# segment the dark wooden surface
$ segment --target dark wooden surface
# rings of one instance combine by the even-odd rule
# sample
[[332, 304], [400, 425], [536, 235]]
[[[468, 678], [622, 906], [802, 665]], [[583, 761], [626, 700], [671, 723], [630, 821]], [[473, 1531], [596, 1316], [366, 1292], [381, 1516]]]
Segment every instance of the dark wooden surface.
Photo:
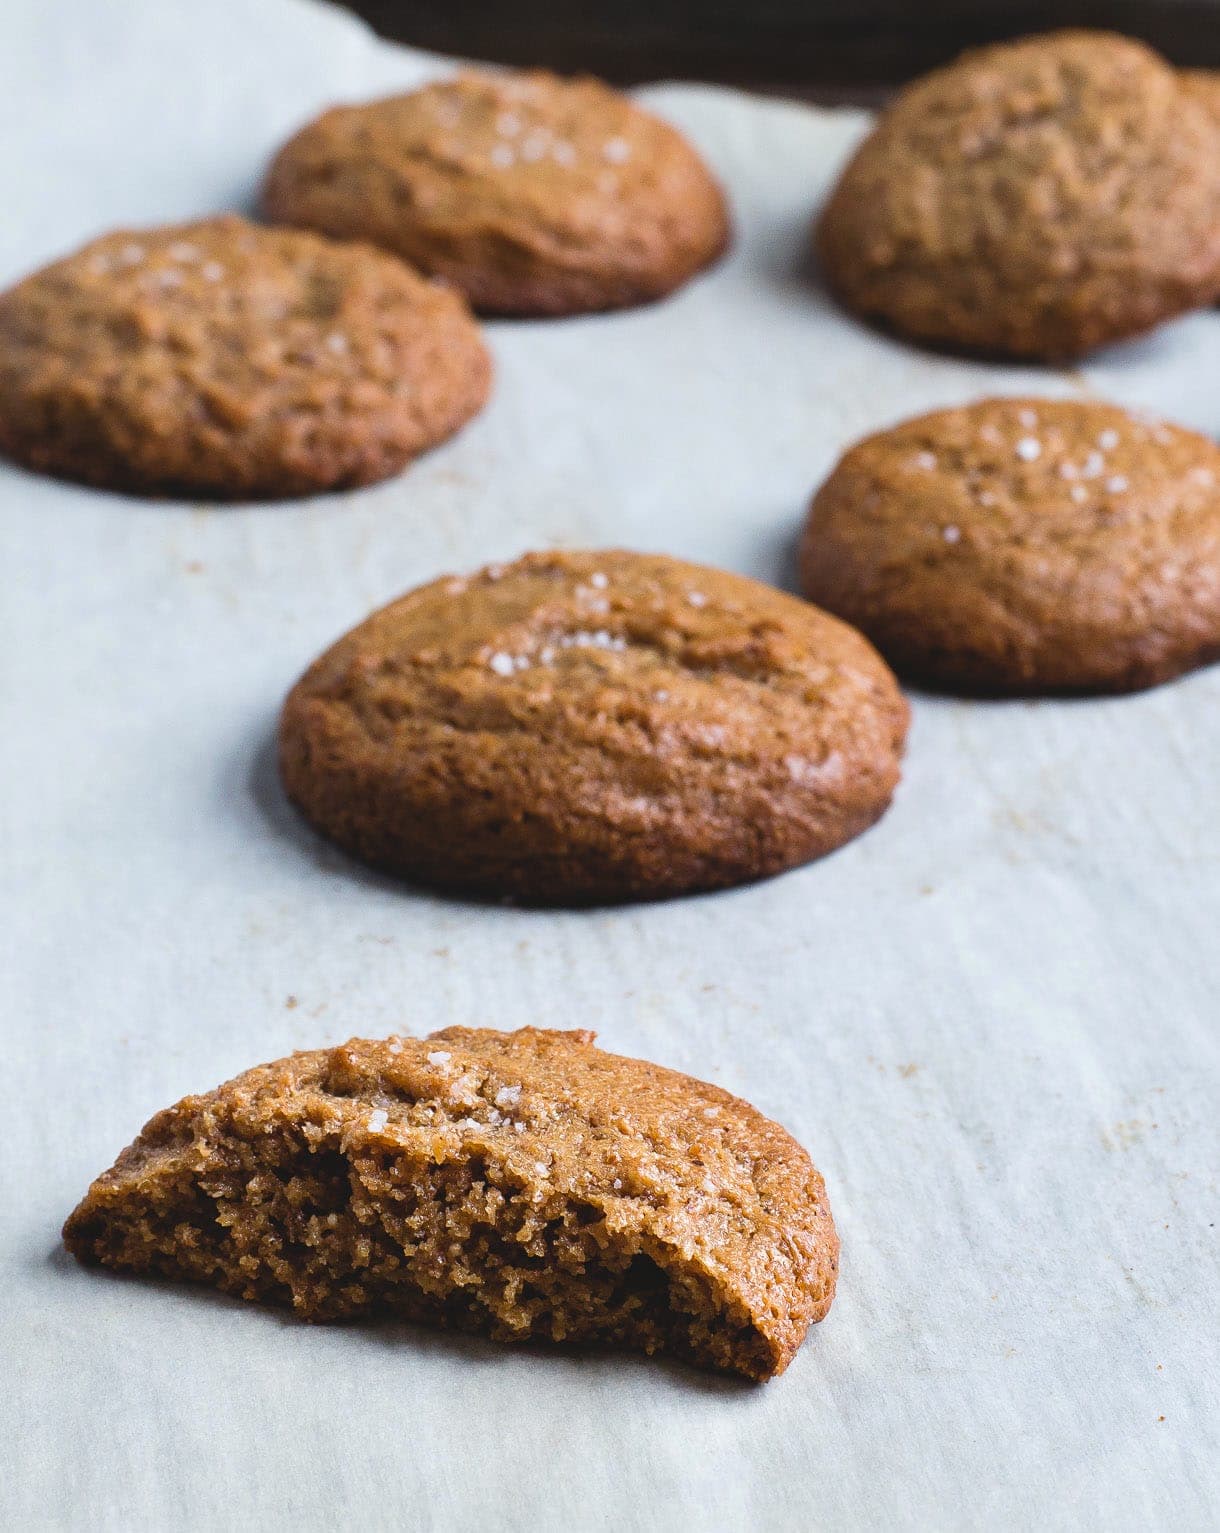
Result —
[[1065, 25], [1104, 26], [1145, 38], [1178, 63], [1220, 67], [1220, 0], [1120, 0], [1116, 3], [1055, 0], [955, 0], [647, 0], [621, 0], [592, 4], [572, 0], [346, 0], [386, 37], [439, 51], [516, 65], [539, 64], [566, 71], [590, 70], [617, 82], [634, 83], [663, 78], [705, 79], [823, 100], [869, 100], [954, 55], [967, 45]]

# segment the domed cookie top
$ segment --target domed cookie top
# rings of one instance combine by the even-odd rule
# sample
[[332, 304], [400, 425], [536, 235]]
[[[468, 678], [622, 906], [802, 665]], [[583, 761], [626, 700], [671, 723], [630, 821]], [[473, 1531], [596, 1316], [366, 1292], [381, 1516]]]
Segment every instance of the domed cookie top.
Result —
[[1220, 448], [1194, 433], [1099, 402], [994, 399], [913, 419], [860, 442], [845, 455], [813, 500], [801, 552], [803, 586], [810, 598], [860, 626], [903, 675], [952, 687], [1004, 692], [1121, 691], [1155, 684], [1220, 656]]
[[490, 382], [490, 360], [464, 302], [379, 251], [290, 231], [263, 229], [234, 216], [179, 226], [112, 233], [27, 278], [0, 296], [0, 451], [29, 468], [136, 493], [196, 495], [226, 499], [292, 496], [373, 482], [396, 472], [420, 452], [454, 432], [484, 404]]
[[505, 76], [464, 74], [391, 99], [332, 109], [297, 133], [273, 161], [263, 192], [266, 211], [276, 221], [372, 241], [463, 289], [477, 309], [493, 314], [555, 315], [613, 308], [657, 299], [718, 257], [730, 238], [725, 198], [704, 163], [678, 131], [594, 79], [564, 79], [540, 72]]
[[677, 1355], [760, 1380], [784, 1371], [812, 1323], [828, 1312], [836, 1283], [838, 1243], [821, 1178], [804, 1150], [779, 1126], [717, 1086], [593, 1047], [593, 1033], [525, 1029], [509, 1033], [454, 1027], [422, 1039], [356, 1040], [255, 1068], [207, 1095], [189, 1097], [156, 1117], [92, 1188], [64, 1226], [67, 1245], [83, 1262], [198, 1281], [248, 1300], [287, 1304], [310, 1320], [393, 1316], [520, 1340], [585, 1341]]
[[1209, 303], [1220, 290], [1220, 131], [1213, 116], [1159, 57], [1138, 43], [1105, 33], [1061, 32], [973, 52], [909, 86], [886, 112], [853, 158], [819, 220], [818, 247], [827, 280], [848, 307], [919, 341], [1034, 358], [1065, 358], [1140, 332], [1175, 314]]
[[280, 725], [281, 772], [289, 795], [317, 830], [378, 867], [430, 884], [535, 902], [566, 903], [652, 898], [732, 885], [778, 872], [836, 848], [881, 816], [896, 783], [908, 711], [891, 675], [868, 644], [850, 628], [796, 599], [749, 580], [660, 556], [603, 552], [534, 554], [464, 579], [441, 579], [393, 602], [348, 634], [313, 665], [289, 695]]

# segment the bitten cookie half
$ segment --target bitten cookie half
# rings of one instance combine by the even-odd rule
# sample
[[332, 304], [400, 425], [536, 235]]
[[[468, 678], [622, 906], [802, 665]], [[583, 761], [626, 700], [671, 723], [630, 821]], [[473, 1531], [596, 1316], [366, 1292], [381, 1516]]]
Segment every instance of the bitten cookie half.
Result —
[[886, 110], [845, 171], [818, 223], [817, 244], [826, 280], [847, 307], [917, 341], [984, 352], [1042, 359], [1072, 358], [1210, 302], [1220, 293], [1220, 127], [1214, 114], [1161, 58], [1138, 42], [1106, 33], [1068, 30], [976, 51], [914, 83]]
[[720, 256], [729, 242], [729, 219], [723, 193], [702, 159], [678, 131], [596, 80], [535, 73], [498, 76], [467, 73], [400, 97], [332, 109], [300, 131], [278, 154], [265, 181], [263, 204], [272, 220], [376, 243], [458, 286], [482, 313], [527, 316], [564, 315], [644, 303], [668, 293]]
[[427, 884], [535, 903], [574, 904], [655, 898], [724, 887], [771, 875], [831, 851], [864, 830], [884, 812], [897, 781], [909, 710], [890, 673], [868, 643], [847, 626], [792, 597], [747, 579], [656, 555], [606, 551], [536, 554], [462, 578], [442, 578], [393, 602], [344, 637], [310, 668], [288, 697], [280, 725], [280, 768], [288, 795], [317, 830], [375, 867]]
[[669, 1354], [761, 1381], [782, 1372], [834, 1298], [839, 1249], [822, 1179], [799, 1144], [751, 1106], [716, 1087], [645, 1062], [601, 1052], [589, 1032], [495, 1031], [454, 1027], [421, 1039], [358, 1040], [254, 1068], [207, 1095], [189, 1097], [158, 1115], [95, 1183], [64, 1226], [64, 1240], [81, 1262], [201, 1282], [243, 1299], [285, 1305], [311, 1321], [393, 1316], [518, 1341], [584, 1342]]
[[288, 497], [366, 484], [396, 473], [417, 455], [452, 434], [482, 407], [490, 387], [491, 361], [464, 300], [375, 249], [290, 231], [268, 230], [231, 215], [184, 225], [108, 234], [0, 294], [0, 451], [26, 468], [133, 493], [231, 499]]
[[845, 455], [813, 500], [801, 548], [802, 584], [809, 597], [862, 628], [903, 676], [956, 689], [1001, 693], [1120, 692], [1154, 685], [1220, 657], [1220, 448], [1195, 433], [1103, 403], [1037, 399], [993, 399], [920, 417], [863, 440]]

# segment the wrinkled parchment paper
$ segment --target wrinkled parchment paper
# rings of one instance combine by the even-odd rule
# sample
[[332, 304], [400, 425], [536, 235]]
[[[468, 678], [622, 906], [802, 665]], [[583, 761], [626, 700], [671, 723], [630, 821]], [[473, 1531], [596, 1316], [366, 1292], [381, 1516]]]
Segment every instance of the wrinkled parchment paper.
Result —
[[[866, 331], [829, 307], [805, 268], [806, 224], [866, 118], [671, 86], [642, 94], [690, 132], [728, 183], [739, 229], [732, 258], [668, 304], [615, 317], [489, 327], [499, 375], [494, 404], [458, 439], [388, 485], [300, 504], [230, 508], [138, 503], [0, 469], [4, 1104], [0, 1521], [12, 1528], [189, 1530], [1121, 1529], [1213, 1529], [1220, 1467], [1216, 1338], [1220, 669], [1129, 700], [979, 705], [917, 697], [905, 784], [883, 824], [832, 859], [756, 888], [649, 908], [563, 915], [474, 907], [407, 890], [358, 869], [300, 827], [277, 790], [270, 743], [280, 697], [314, 653], [383, 600], [420, 581], [539, 545], [636, 544], [791, 584], [793, 542], [808, 494], [850, 439], [914, 411], [1001, 390], [1098, 391], [1216, 430], [1220, 317], [1203, 313], [1067, 376], [925, 356]], [[605, 1046], [715, 1079], [778, 1118], [808, 1146], [827, 1178], [844, 1245], [840, 1297], [784, 1378], [760, 1389], [641, 1359], [519, 1353], [403, 1327], [317, 1328], [211, 1296], [79, 1271], [58, 1246], [61, 1219], [155, 1109], [290, 1049], [456, 1022], [596, 1027]], [[6, 282], [105, 228], [247, 206], [271, 148], [322, 105], [413, 85], [446, 65], [378, 42], [350, 17], [305, 0], [7, 0], [0, 18], [0, 280]]]

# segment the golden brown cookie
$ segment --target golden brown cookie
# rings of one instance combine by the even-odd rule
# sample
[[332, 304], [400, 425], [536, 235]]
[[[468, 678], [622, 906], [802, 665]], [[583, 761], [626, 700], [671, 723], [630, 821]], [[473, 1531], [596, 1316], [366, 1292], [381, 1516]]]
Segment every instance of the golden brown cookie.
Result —
[[590, 1032], [494, 1031], [453, 1027], [421, 1039], [358, 1040], [256, 1067], [205, 1096], [192, 1096], [154, 1117], [112, 1168], [96, 1180], [63, 1229], [67, 1246], [82, 1262], [200, 1282], [244, 1299], [287, 1305], [311, 1321], [387, 1316], [488, 1334], [502, 1341], [590, 1342], [674, 1355], [761, 1381], [782, 1372], [834, 1296], [839, 1248], [822, 1180], [805, 1151], [782, 1128], [722, 1089], [654, 1065], [597, 1050]]
[[903, 676], [952, 688], [1007, 693], [1123, 691], [1154, 685], [1220, 656], [1220, 448], [1194, 433], [1102, 403], [1035, 399], [993, 399], [912, 419], [851, 448], [814, 498], [802, 545], [802, 580], [809, 598], [861, 627]]
[[723, 193], [702, 160], [678, 131], [596, 80], [535, 73], [498, 76], [465, 73], [406, 95], [329, 111], [299, 132], [276, 156], [265, 183], [263, 204], [272, 220], [372, 242], [457, 285], [483, 313], [556, 316], [648, 302], [671, 291], [718, 257], [729, 242], [729, 222]]
[[1137, 42], [1105, 33], [1069, 30], [976, 51], [914, 83], [899, 96], [852, 159], [819, 220], [817, 244], [826, 279], [846, 306], [917, 341], [1032, 358], [1067, 358], [1139, 332], [1215, 298], [1220, 289], [1220, 129], [1212, 115], [1158, 56]]
[[660, 556], [609, 551], [537, 554], [463, 578], [444, 578], [401, 597], [345, 636], [311, 667], [286, 700], [280, 728], [280, 769], [289, 796], [316, 830], [378, 868], [441, 887], [532, 902], [566, 904], [658, 898], [766, 877], [831, 851], [869, 826], [884, 812], [896, 783], [909, 711], [888, 670], [858, 633], [796, 599], [750, 580]]
[[268, 231], [234, 216], [178, 226], [111, 233], [0, 294], [0, 452], [35, 470], [130, 492], [230, 499], [294, 496], [369, 483], [396, 473], [418, 454], [452, 434], [483, 405], [490, 385], [490, 360], [464, 301], [376, 250], [289, 231]]
[[1179, 81], [1185, 90], [1206, 106], [1216, 119], [1220, 121], [1220, 70], [1189, 69], [1179, 72]]

